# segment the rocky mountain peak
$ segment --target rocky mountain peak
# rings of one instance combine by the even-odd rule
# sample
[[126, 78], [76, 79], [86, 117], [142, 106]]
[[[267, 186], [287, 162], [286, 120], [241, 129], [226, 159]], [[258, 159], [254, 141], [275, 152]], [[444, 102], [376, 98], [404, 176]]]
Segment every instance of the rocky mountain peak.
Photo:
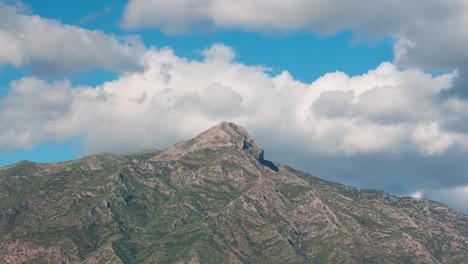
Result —
[[249, 134], [246, 129], [242, 127], [231, 122], [222, 121], [222, 122], [197, 136], [195, 140], [201, 143], [221, 144], [225, 144], [239, 150], [247, 150], [252, 148], [261, 150], [261, 147], [256, 144], [254, 140]]
[[222, 121], [221, 123], [203, 132], [191, 140], [182, 142], [172, 146], [158, 154], [153, 160], [179, 158], [187, 154], [207, 149], [232, 148], [245, 154], [254, 155], [261, 163], [263, 160], [263, 150], [254, 140], [249, 134], [245, 128], [230, 122]]

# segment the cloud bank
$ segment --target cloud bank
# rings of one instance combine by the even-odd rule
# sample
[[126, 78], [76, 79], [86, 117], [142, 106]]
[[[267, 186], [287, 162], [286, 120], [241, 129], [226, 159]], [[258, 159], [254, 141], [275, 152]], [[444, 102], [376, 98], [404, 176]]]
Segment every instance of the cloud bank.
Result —
[[[345, 154], [387, 152], [399, 152], [407, 150], [416, 150], [423, 155], [436, 155], [455, 147], [464, 148], [468, 146], [466, 134], [445, 129], [443, 125], [463, 116], [467, 106], [466, 102], [458, 99], [440, 101], [436, 99], [437, 95], [450, 87], [455, 74], [447, 74], [434, 77], [417, 69], [399, 70], [392, 64], [387, 62], [363, 75], [351, 77], [341, 72], [328, 73], [310, 84], [297, 81], [286, 71], [276, 76], [270, 76], [267, 68], [246, 65], [233, 61], [235, 54], [230, 48], [219, 43], [202, 52], [205, 57], [203, 61], [189, 60], [175, 56], [171, 49], [149, 50], [144, 57], [145, 71], [125, 74], [116, 80], [94, 87], [72, 87], [68, 81], [49, 83], [35, 77], [27, 77], [12, 83], [11, 92], [2, 102], [2, 122], [5, 128], [2, 132], [11, 131], [9, 135], [20, 135], [28, 130], [21, 126], [22, 112], [26, 118], [33, 113], [41, 114], [33, 119], [46, 124], [52, 121], [64, 127], [51, 126], [51, 130], [59, 134], [90, 132], [88, 140], [97, 141], [89, 146], [91, 152], [104, 149], [101, 138], [92, 139], [101, 126], [110, 141], [113, 136], [133, 135], [135, 125], [143, 130], [140, 139], [161, 146], [156, 140], [169, 141], [164, 139], [155, 139], [151, 131], [161, 126], [180, 138], [186, 138], [223, 119], [230, 120], [244, 124], [254, 129], [259, 126], [280, 128], [285, 134], [308, 139], [306, 147], [328, 154]], [[3, 137], [0, 147], [29, 146], [48, 138], [47, 134], [30, 131], [29, 136], [20, 136], [21, 140], [16, 141]], [[30, 124], [32, 120], [25, 119], [23, 123]], [[119, 127], [119, 133], [113, 133]], [[130, 128], [127, 132], [124, 127]]]

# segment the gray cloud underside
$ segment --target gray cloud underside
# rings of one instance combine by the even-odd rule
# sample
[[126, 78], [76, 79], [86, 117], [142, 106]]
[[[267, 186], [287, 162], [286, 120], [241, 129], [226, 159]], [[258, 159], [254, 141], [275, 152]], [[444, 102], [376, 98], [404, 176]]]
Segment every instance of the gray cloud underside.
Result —
[[260, 32], [279, 31], [293, 32], [297, 30], [305, 30], [320, 34], [329, 35], [344, 30], [352, 30], [359, 34], [364, 34], [372, 38], [394, 37], [397, 41], [395, 48], [396, 60], [402, 64], [424, 66], [428, 68], [441, 69], [448, 69], [465, 64], [468, 55], [465, 51], [468, 41], [468, 35], [466, 31], [468, 24], [468, 2], [461, 0], [450, 1], [430, 0], [417, 0], [413, 1], [393, 0], [376, 1], [368, 0], [348, 0], [342, 1], [338, 4], [332, 1], [320, 0], [262, 0], [240, 1], [218, 0], [190, 0], [174, 1], [152, 0], [130, 0], [126, 8], [123, 18], [123, 24], [125, 28], [154, 27], [161, 28], [169, 33], [180, 33], [190, 29], [193, 25], [206, 24], [227, 29], [237, 29]]

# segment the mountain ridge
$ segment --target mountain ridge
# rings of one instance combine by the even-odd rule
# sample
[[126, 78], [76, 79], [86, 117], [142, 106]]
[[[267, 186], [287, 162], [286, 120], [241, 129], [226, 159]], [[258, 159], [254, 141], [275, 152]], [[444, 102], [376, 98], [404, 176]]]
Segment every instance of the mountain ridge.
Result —
[[427, 200], [393, 196], [381, 191], [362, 190], [327, 181], [293, 169], [286, 165], [265, 160], [263, 151], [245, 129], [232, 123], [223, 122], [190, 140], [179, 143], [164, 150], [150, 150], [128, 154], [103, 154], [84, 157], [73, 161], [48, 164], [23, 162], [0, 169], [0, 262], [11, 263], [26, 261], [34, 263], [251, 263], [275, 262], [288, 263], [376, 263], [463, 263], [468, 257], [468, 217], [440, 203]]

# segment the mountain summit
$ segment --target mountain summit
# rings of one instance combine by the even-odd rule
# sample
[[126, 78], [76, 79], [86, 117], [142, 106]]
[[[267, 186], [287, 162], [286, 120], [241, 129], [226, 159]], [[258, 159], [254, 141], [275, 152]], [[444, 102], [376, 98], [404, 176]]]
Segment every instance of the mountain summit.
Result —
[[248, 151], [248, 152], [258, 156], [262, 150], [255, 142], [253, 138], [248, 133], [246, 129], [233, 123], [229, 123], [224, 121], [219, 124], [211, 128], [189, 141], [179, 143], [163, 151], [158, 157], [163, 157], [167, 156], [174, 157], [180, 157], [190, 152], [194, 152], [206, 149], [230, 148], [241, 151]]
[[278, 171], [278, 167], [274, 163], [264, 159], [264, 151], [260, 146], [256, 144], [253, 138], [249, 134], [246, 129], [233, 123], [229, 123], [225, 121], [211, 128], [189, 141], [179, 143], [163, 151], [151, 160], [172, 159], [178, 159], [190, 153], [206, 150], [213, 150], [227, 148], [235, 150], [239, 152], [251, 155], [257, 159], [259, 163], [268, 167], [272, 170]]
[[229, 123], [224, 121], [219, 124], [197, 136], [194, 140], [197, 141], [211, 141], [211, 142], [215, 141], [222, 142], [226, 143], [235, 149], [242, 150], [250, 149], [251, 148], [260, 149], [260, 147], [256, 144], [254, 140], [248, 133], [246, 129], [233, 123]]
[[188, 141], [182, 142], [161, 151], [149, 150], [125, 155], [111, 154], [94, 155], [67, 162], [47, 164], [23, 162], [0, 169], [0, 263], [275, 263], [468, 263], [468, 217], [439, 203], [427, 200], [392, 196], [380, 191], [361, 190], [322, 180], [284, 165], [265, 160], [262, 150], [245, 129], [232, 123], [222, 122]]

